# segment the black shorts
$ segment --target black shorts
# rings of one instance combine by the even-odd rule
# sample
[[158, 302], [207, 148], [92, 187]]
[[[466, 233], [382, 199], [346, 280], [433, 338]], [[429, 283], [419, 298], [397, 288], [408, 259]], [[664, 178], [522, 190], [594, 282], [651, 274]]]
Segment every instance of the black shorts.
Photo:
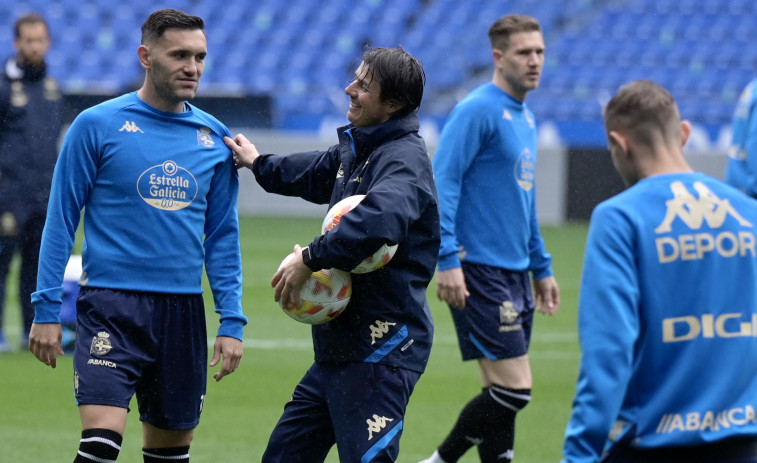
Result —
[[467, 288], [470, 294], [467, 299], [465, 308], [450, 307], [457, 334], [463, 360], [486, 358], [490, 360], [508, 359], [525, 355], [528, 351], [533, 320], [534, 306], [530, 280], [527, 270], [516, 272], [480, 264], [462, 263]]
[[194, 429], [198, 424], [206, 391], [208, 346], [203, 299], [200, 294], [182, 295], [150, 293], [82, 287], [77, 302], [77, 326], [74, 356], [74, 381], [75, 395], [78, 405], [107, 405], [128, 409], [131, 398], [136, 394], [141, 419], [161, 429], [174, 430]]

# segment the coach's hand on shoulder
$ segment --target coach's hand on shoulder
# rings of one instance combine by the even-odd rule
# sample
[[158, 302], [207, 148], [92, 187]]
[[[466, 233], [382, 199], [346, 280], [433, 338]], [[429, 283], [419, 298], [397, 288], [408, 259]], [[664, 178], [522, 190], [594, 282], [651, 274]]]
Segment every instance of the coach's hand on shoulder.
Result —
[[553, 315], [557, 312], [560, 304], [560, 297], [558, 285], [554, 276], [551, 276], [534, 281], [534, 295], [537, 311], [544, 314]]
[[225, 144], [232, 152], [236, 167], [239, 168], [244, 167], [251, 168], [256, 158], [260, 156], [254, 144], [252, 144], [243, 134], [237, 134], [234, 138], [226, 137], [223, 138]]
[[222, 358], [221, 369], [212, 376], [218, 382], [225, 376], [234, 372], [239, 366], [243, 351], [243, 342], [235, 338], [224, 336], [217, 336], [214, 346], [214, 352], [210, 364], [211, 367], [216, 366]]
[[61, 342], [62, 338], [62, 331], [60, 323], [40, 323], [42, 324], [33, 323], [29, 337], [29, 349], [41, 362], [56, 369], [57, 364], [56, 360], [58, 355], [64, 355]]

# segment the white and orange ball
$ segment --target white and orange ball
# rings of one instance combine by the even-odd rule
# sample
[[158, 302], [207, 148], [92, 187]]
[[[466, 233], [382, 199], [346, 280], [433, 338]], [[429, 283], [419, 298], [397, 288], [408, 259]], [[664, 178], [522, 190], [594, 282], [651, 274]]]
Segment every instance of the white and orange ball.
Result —
[[[313, 325], [326, 323], [334, 319], [344, 311], [350, 300], [352, 285], [351, 277], [349, 273], [336, 269], [322, 269], [312, 274], [305, 283], [300, 292], [301, 304], [295, 308], [284, 308], [280, 299], [279, 303], [285, 313], [292, 318], [300, 322]], [[290, 253], [282, 262], [279, 267], [280, 268], [292, 259], [296, 254]]]
[[[391, 245], [383, 244], [375, 253], [366, 258], [350, 272], [360, 274], [372, 272], [385, 266], [392, 258], [396, 252], [398, 245]], [[336, 203], [328, 212], [322, 224], [322, 234], [324, 234], [339, 224], [343, 215], [349, 212], [361, 202], [365, 195], [354, 195], [343, 199]]]

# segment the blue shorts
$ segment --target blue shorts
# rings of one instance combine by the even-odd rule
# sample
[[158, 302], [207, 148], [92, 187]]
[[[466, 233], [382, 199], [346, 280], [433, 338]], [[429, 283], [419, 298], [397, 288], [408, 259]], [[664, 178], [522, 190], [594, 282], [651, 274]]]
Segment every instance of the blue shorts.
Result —
[[262, 463], [316, 463], [324, 461], [333, 445], [336, 443], [340, 462], [395, 462], [399, 452], [399, 442], [404, 423], [404, 416], [409, 398], [421, 374], [409, 370], [373, 363], [328, 364], [314, 363], [297, 386], [290, 401], [285, 406], [283, 414], [273, 431], [262, 459]]
[[484, 358], [491, 360], [507, 359], [525, 355], [528, 351], [533, 320], [534, 308], [530, 279], [526, 271], [516, 272], [480, 264], [462, 263], [467, 288], [470, 294], [466, 301], [466, 307], [462, 309], [450, 307], [457, 334], [463, 361]]
[[107, 405], [128, 409], [131, 398], [136, 394], [141, 420], [165, 430], [193, 430], [198, 424], [206, 391], [208, 350], [203, 299], [200, 294], [180, 295], [150, 293], [82, 287], [77, 302], [77, 326], [74, 356], [74, 381], [75, 395], [78, 405]]

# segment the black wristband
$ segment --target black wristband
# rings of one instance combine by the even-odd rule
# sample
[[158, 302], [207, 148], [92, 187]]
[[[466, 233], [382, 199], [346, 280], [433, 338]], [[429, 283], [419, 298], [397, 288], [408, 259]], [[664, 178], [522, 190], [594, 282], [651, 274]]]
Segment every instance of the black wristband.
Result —
[[309, 246], [305, 246], [307, 247], [302, 248], [302, 259], [304, 264], [310, 268], [311, 258]]

